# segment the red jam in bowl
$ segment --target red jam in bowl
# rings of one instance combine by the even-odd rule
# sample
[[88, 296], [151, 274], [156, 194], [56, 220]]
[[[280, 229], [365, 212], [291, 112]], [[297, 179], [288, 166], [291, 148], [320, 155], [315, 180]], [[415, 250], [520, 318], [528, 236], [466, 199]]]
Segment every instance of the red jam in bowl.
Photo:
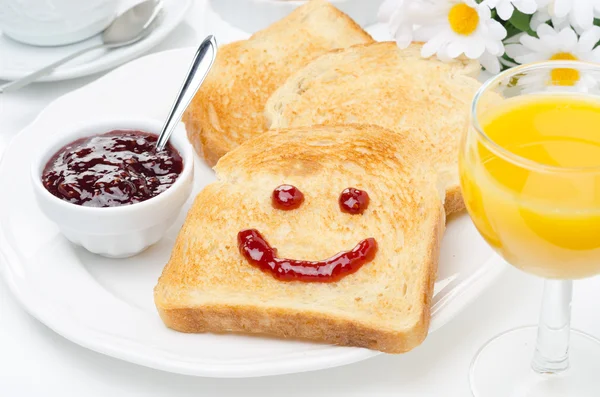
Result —
[[183, 170], [183, 160], [177, 150], [169, 143], [162, 152], [155, 152], [157, 135], [141, 131], [115, 130], [102, 134], [79, 139], [65, 146], [52, 156], [44, 168], [42, 175], [42, 182], [45, 188], [56, 197], [74, 204], [90, 207], [115, 207], [142, 202], [158, 195], [167, 190], [176, 180]]

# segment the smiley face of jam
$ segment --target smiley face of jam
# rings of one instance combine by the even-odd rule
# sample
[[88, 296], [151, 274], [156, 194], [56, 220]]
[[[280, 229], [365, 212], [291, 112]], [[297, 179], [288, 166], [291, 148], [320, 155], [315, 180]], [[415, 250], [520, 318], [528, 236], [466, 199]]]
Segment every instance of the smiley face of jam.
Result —
[[[327, 282], [335, 282], [355, 272], [365, 264], [373, 260], [378, 249], [377, 241], [373, 238], [367, 238], [361, 241], [352, 249], [348, 251], [342, 251], [330, 258], [318, 261], [311, 261], [281, 258], [277, 256], [277, 250], [271, 246], [257, 229], [247, 229], [239, 232], [237, 237], [239, 250], [242, 256], [252, 265], [270, 274], [275, 278], [282, 281]], [[279, 185], [272, 193], [272, 204], [274, 208], [281, 210], [291, 210], [299, 208], [304, 201], [304, 194], [297, 188], [291, 185]], [[353, 188], [347, 188], [341, 194], [339, 200], [340, 211], [351, 214], [362, 214], [369, 205], [369, 195], [364, 191]]]

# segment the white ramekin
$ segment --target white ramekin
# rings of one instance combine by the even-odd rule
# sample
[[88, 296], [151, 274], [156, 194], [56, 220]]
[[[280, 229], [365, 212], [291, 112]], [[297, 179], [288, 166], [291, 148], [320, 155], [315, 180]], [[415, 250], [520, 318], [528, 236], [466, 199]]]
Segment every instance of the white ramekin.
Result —
[[111, 258], [122, 258], [135, 255], [159, 241], [177, 218], [182, 207], [191, 194], [193, 183], [193, 149], [187, 140], [184, 125], [179, 124], [169, 141], [179, 151], [184, 163], [183, 171], [171, 187], [157, 196], [143, 202], [119, 207], [101, 208], [85, 207], [61, 200], [46, 190], [42, 183], [41, 176], [44, 168], [50, 158], [60, 149], [76, 139], [116, 130], [138, 130], [158, 134], [162, 126], [162, 122], [151, 119], [105, 119], [96, 121], [89, 121], [82, 125], [68, 126], [60, 131], [55, 132], [55, 138], [42, 148], [32, 163], [31, 174], [33, 189], [36, 200], [43, 213], [58, 226], [65, 237], [72, 242], [94, 253]]

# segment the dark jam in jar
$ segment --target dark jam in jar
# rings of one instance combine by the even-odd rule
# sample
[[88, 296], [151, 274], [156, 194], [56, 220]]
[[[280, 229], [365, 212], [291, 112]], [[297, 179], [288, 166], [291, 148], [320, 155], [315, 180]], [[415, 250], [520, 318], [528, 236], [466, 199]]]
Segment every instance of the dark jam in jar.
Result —
[[342, 212], [353, 214], [362, 214], [367, 208], [369, 204], [369, 197], [367, 192], [365, 191], [354, 188], [348, 188], [344, 189], [340, 196], [339, 201], [340, 208]]
[[79, 139], [60, 149], [47, 163], [42, 175], [42, 181], [45, 188], [56, 197], [74, 204], [91, 207], [114, 207], [138, 203], [159, 195], [170, 187], [176, 180], [183, 170], [183, 162], [179, 153], [169, 143], [162, 152], [155, 152], [157, 135], [140, 131], [122, 130], [115, 130], [103, 134]]
[[293, 186], [284, 184], [279, 186], [273, 191], [272, 198], [272, 204], [274, 208], [282, 210], [291, 210], [296, 209], [300, 207], [304, 200], [304, 195], [300, 190]]
[[335, 282], [357, 271], [365, 264], [373, 260], [378, 249], [377, 241], [373, 238], [368, 238], [361, 241], [351, 250], [341, 252], [328, 259], [320, 261], [311, 261], [288, 259], [277, 257], [277, 250], [271, 247], [261, 234], [255, 229], [249, 229], [238, 232], [238, 247], [243, 257], [252, 265], [257, 267], [263, 271], [269, 273], [278, 280], [285, 281], [326, 282]]

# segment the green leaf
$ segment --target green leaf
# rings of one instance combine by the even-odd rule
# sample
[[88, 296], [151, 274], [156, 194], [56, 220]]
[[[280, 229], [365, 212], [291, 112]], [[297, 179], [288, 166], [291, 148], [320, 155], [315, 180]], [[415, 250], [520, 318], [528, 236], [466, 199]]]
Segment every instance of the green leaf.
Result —
[[534, 34], [530, 27], [530, 21], [532, 16], [521, 12], [515, 9], [512, 16], [509, 20], [510, 24], [512, 25], [520, 31], [525, 32], [529, 34]]
[[507, 31], [506, 39], [510, 38], [522, 32], [521, 30], [510, 23], [504, 23], [504, 26]]
[[502, 58], [510, 62], [517, 63], [514, 60], [505, 53], [502, 56]]

